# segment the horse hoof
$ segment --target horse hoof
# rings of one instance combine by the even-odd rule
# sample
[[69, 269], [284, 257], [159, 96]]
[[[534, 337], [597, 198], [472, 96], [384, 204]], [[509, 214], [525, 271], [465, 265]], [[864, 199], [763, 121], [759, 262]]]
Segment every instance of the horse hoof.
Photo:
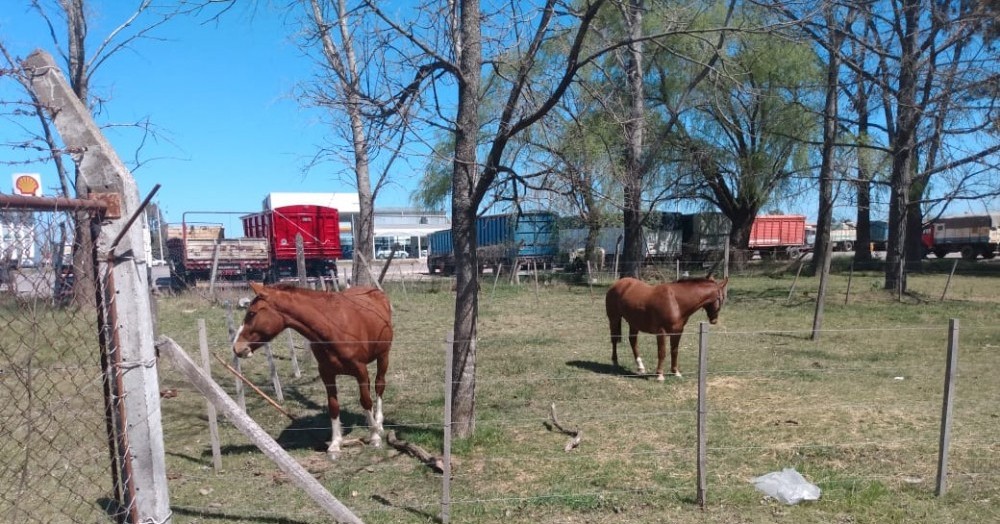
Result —
[[382, 440], [380, 436], [375, 435], [375, 436], [370, 437], [368, 444], [372, 447], [375, 448], [381, 448], [382, 446]]
[[682, 374], [678, 371], [676, 371], [672, 373], [673, 376], [677, 378], [683, 378]]
[[656, 380], [659, 382], [664, 382], [665, 380], [665, 378], [663, 374], [658, 374]]
[[328, 451], [327, 454], [328, 459], [332, 462], [336, 462], [338, 460], [340, 453], [339, 449], [338, 451]]

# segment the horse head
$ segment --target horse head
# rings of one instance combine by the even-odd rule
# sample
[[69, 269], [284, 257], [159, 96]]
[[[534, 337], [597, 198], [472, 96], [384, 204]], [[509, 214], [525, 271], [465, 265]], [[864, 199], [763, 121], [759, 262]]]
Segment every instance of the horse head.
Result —
[[715, 325], [718, 321], [719, 314], [727, 298], [727, 288], [729, 277], [719, 282], [715, 282], [714, 279], [710, 279], [715, 287], [714, 296], [710, 296], [704, 308], [709, 318], [709, 323]]
[[233, 340], [233, 351], [239, 357], [243, 358], [251, 356], [253, 352], [277, 336], [286, 326], [284, 318], [267, 299], [272, 292], [260, 284], [251, 281], [250, 285], [256, 295], [248, 306], [244, 319]]

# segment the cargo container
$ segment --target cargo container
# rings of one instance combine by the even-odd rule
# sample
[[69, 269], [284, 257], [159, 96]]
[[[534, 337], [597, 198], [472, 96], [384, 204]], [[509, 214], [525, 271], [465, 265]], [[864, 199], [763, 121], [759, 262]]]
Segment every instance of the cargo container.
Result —
[[279, 207], [265, 209], [261, 212], [242, 216], [244, 234], [251, 238], [266, 239], [268, 247], [269, 267], [269, 277], [275, 280], [297, 276], [297, 254], [296, 237], [300, 235], [302, 239], [307, 277], [330, 276], [331, 272], [335, 275], [337, 270], [336, 260], [342, 256], [340, 233], [339, 213], [337, 209], [318, 205], [288, 205]]
[[930, 223], [924, 230], [922, 236], [922, 243], [926, 254], [932, 252], [939, 258], [945, 257], [948, 253], [959, 252], [964, 260], [974, 260], [979, 256], [989, 259], [996, 257], [1000, 240], [1000, 213], [982, 214], [940, 218]]
[[752, 224], [748, 247], [752, 250], [772, 252], [777, 251], [786, 251], [790, 248], [801, 248], [806, 245], [805, 234], [805, 215], [763, 215], [756, 217]]
[[164, 225], [164, 234], [169, 261], [175, 274], [188, 282], [209, 279], [214, 264], [216, 268], [216, 275], [223, 277], [239, 277], [255, 279], [261, 279], [269, 266], [267, 240], [260, 238], [225, 238], [224, 227], [220, 224], [187, 223], [186, 220], [179, 225]]
[[[548, 212], [529, 212], [521, 214], [504, 214], [479, 217], [476, 222], [476, 231], [478, 243], [477, 254], [480, 267], [490, 266], [497, 269], [501, 263], [507, 267], [528, 263], [545, 266], [554, 263], [558, 250], [558, 240], [555, 215]], [[454, 252], [450, 230], [443, 230], [429, 234], [428, 269], [430, 273], [439, 272], [446, 274], [453, 274], [455, 265]]]

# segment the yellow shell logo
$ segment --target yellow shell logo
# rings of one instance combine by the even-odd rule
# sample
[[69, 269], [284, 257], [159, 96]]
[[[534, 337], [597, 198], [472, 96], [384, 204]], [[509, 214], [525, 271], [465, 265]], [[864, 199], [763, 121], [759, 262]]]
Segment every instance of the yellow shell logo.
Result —
[[23, 175], [17, 178], [15, 182], [15, 188], [18, 194], [33, 196], [38, 196], [38, 191], [40, 188], [39, 183], [33, 176]]

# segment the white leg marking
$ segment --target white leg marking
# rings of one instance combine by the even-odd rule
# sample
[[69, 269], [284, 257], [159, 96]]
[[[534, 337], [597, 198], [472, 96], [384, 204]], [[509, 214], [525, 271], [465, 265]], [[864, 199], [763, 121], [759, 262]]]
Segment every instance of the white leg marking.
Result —
[[384, 431], [383, 424], [384, 420], [382, 404], [383, 406], [382, 398], [376, 395], [375, 404], [375, 420], [377, 428], [380, 433]]
[[365, 411], [370, 430], [369, 443], [373, 448], [381, 448], [381, 437], [379, 433], [379, 425], [376, 421], [376, 417], [372, 410]]
[[639, 374], [643, 374], [645, 373], [645, 369], [641, 358], [638, 357], [635, 359]]
[[243, 325], [242, 324], [236, 332], [234, 337], [231, 344], [235, 345], [235, 342], [238, 340], [243, 329]]
[[339, 418], [331, 418], [332, 432], [332, 437], [327, 453], [330, 460], [335, 460], [338, 458], [343, 438], [342, 433], [342, 426]]

